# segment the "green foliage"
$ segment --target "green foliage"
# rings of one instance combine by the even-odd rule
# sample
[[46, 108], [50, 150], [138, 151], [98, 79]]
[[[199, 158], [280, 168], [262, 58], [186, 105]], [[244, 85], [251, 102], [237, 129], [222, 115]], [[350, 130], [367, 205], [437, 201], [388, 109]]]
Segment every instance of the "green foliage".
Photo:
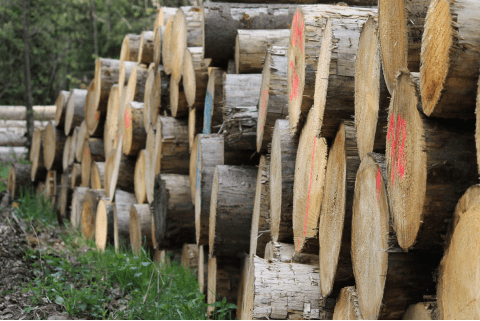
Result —
[[[40, 303], [45, 300], [57, 303], [65, 308], [69, 315], [84, 318], [107, 319], [207, 319], [206, 312], [207, 306], [204, 295], [198, 291], [199, 285], [194, 275], [176, 262], [169, 265], [156, 265], [150, 259], [150, 254], [144, 251], [138, 256], [133, 255], [129, 249], [123, 249], [118, 253], [111, 247], [107, 247], [106, 251], [102, 253], [92, 249], [82, 253], [76, 252], [78, 262], [73, 263], [65, 258], [50, 254], [44, 254], [40, 262], [40, 254], [30, 249], [27, 253], [27, 257], [35, 261], [34, 265], [36, 277], [26, 290], [31, 292], [34, 303]], [[237, 307], [233, 304], [229, 304], [225, 300], [215, 303], [216, 311], [213, 319], [222, 319], [231, 318], [231, 311]], [[73, 242], [72, 238], [64, 237], [64, 241], [68, 246], [72, 246]]]
[[151, 0], [94, 0], [96, 9], [93, 9], [92, 0], [18, 0], [20, 1], [2, 0], [0, 7], [0, 85], [0, 105], [24, 105], [24, 76], [23, 5], [24, 1], [29, 1], [28, 19], [30, 42], [30, 57], [33, 101], [34, 105], [53, 104], [60, 90], [67, 90], [86, 86], [94, 76], [95, 63], [94, 36], [94, 19], [96, 20], [97, 30], [98, 56], [118, 59], [124, 36], [129, 33], [138, 34], [145, 30], [151, 30], [155, 17], [155, 8]]
[[32, 190], [26, 189], [22, 190], [21, 188], [19, 198], [15, 201], [19, 204], [15, 209], [17, 216], [27, 222], [27, 229], [31, 229], [30, 225], [32, 224], [36, 226], [50, 226], [56, 222], [56, 215], [55, 210], [51, 203], [51, 200], [47, 200], [42, 194], [38, 194]]

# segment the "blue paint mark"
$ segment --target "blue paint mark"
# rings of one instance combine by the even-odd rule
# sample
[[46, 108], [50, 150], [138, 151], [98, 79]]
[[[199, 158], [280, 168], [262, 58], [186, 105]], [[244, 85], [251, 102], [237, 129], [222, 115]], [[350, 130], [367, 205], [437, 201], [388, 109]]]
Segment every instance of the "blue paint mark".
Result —
[[211, 134], [211, 123], [213, 111], [213, 98], [210, 92], [208, 90], [206, 93], [205, 103], [204, 114], [204, 119], [203, 134]]

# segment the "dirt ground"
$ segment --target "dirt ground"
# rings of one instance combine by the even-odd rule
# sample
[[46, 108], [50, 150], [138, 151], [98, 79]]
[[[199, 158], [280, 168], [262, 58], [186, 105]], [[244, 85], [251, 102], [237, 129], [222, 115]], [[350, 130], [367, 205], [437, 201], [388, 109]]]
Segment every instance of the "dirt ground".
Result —
[[71, 319], [62, 310], [63, 308], [55, 303], [45, 302], [41, 305], [32, 306], [31, 301], [29, 297], [33, 294], [28, 292], [23, 293], [26, 284], [35, 278], [32, 268], [32, 262], [25, 258], [25, 248], [31, 245], [35, 247], [35, 244], [27, 244], [27, 239], [32, 237], [26, 233], [26, 224], [18, 219], [11, 207], [10, 200], [6, 193], [1, 193], [0, 196], [1, 201], [0, 206], [0, 320], [14, 319], [18, 320], [29, 319], [45, 319], [54, 320]]

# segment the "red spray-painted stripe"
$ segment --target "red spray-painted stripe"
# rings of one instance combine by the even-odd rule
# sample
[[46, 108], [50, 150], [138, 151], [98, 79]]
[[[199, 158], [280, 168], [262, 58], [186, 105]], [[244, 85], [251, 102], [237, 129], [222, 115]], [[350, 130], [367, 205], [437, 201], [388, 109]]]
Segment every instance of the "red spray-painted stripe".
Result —
[[377, 169], [376, 186], [376, 194], [377, 200], [379, 199], [381, 191], [381, 173], [380, 168]]
[[125, 125], [127, 129], [130, 127], [130, 114], [128, 110], [126, 110], [125, 113]]
[[89, 149], [86, 149], [86, 154], [88, 157], [89, 153]]
[[[309, 204], [311, 191], [313, 175], [315, 153], [316, 143], [316, 138], [314, 135], [313, 142], [313, 148], [312, 153], [311, 168], [309, 182], [309, 186], [307, 198], [306, 210], [304, 226], [303, 236], [305, 239], [307, 228], [307, 222], [308, 218]], [[300, 242], [300, 238], [299, 236], [298, 241], [297, 252], [299, 252]]]
[[293, 62], [294, 61], [290, 61], [290, 68], [292, 69], [291, 82], [291, 86], [292, 88], [290, 94], [290, 101], [292, 101], [294, 99], [298, 99], [299, 95], [299, 78], [297, 73], [296, 68]]
[[292, 25], [292, 45], [296, 47], [297, 43], [301, 50], [302, 55], [303, 53], [303, 39], [304, 21], [300, 11], [297, 11], [293, 18]]

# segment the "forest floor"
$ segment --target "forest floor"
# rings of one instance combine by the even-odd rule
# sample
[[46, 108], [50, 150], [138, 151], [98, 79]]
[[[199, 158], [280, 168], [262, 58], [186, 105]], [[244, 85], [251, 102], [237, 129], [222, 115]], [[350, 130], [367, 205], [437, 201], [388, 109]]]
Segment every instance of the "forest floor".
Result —
[[108, 245], [104, 253], [96, 249], [94, 241], [85, 239], [78, 229], [73, 228], [66, 219], [63, 227], [58, 226], [56, 212], [51, 202], [33, 191], [24, 191], [14, 201], [5, 190], [7, 170], [0, 163], [0, 320], [15, 319], [46, 319], [50, 320], [85, 319], [231, 319], [237, 307], [224, 299], [214, 303], [215, 311], [213, 315], [206, 315], [207, 306], [204, 293], [199, 293], [199, 285], [195, 274], [181, 266], [178, 262], [168, 259], [165, 264], [154, 263], [148, 250], [142, 249], [141, 253], [133, 254], [129, 247], [123, 246], [117, 251], [112, 245]]
[[[35, 279], [34, 270], [32, 266], [33, 260], [25, 255], [25, 248], [38, 245], [37, 239], [30, 234], [26, 232], [27, 228], [26, 223], [18, 218], [6, 192], [0, 194], [2, 199], [0, 215], [0, 320], [13, 319], [21, 320], [26, 319], [45, 319], [56, 320], [69, 319], [68, 315], [64, 313], [63, 307], [53, 302], [47, 300], [40, 302], [34, 304], [30, 298], [32, 294], [25, 290], [27, 284]], [[59, 231], [52, 227], [50, 229], [42, 232], [39, 236], [44, 244], [54, 245], [58, 240]], [[12, 204], [16, 207], [16, 202]]]

